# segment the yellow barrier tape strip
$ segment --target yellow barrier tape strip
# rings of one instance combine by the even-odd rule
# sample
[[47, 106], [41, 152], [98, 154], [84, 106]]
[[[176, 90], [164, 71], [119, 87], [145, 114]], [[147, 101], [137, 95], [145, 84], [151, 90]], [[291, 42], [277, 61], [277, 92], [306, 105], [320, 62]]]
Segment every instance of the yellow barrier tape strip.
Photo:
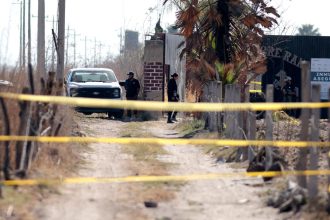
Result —
[[307, 108], [311, 109], [326, 108], [330, 108], [330, 102], [314, 103], [192, 103], [170, 102], [142, 101], [113, 100], [103, 99], [83, 98], [79, 98], [56, 96], [28, 95], [24, 94], [4, 93], [0, 93], [0, 97], [8, 99], [13, 99], [23, 101], [28, 101], [49, 103], [58, 104], [86, 107], [116, 108], [122, 109], [124, 108], [140, 110], [159, 111], [167, 111], [174, 110], [186, 112], [190, 112], [231, 111], [244, 111], [242, 110], [260, 111], [264, 110], [275, 111], [285, 109]]
[[250, 93], [262, 93], [262, 90], [249, 90]]
[[35, 136], [0, 136], [0, 141], [28, 141], [43, 142], [66, 143], [70, 143], [74, 142], [79, 143], [101, 143], [124, 144], [148, 144], [167, 145], [171, 144], [184, 145], [208, 145], [237, 147], [258, 146], [290, 147], [302, 147], [300, 148], [309, 147], [330, 147], [330, 142], [315, 142], [293, 141], [277, 141], [255, 140], [239, 140], [217, 139], [197, 139], [165, 138], [120, 138], [98, 137], [57, 137]]
[[0, 181], [0, 184], [6, 186], [24, 186], [43, 185], [66, 184], [75, 184], [98, 183], [121, 183], [144, 182], [158, 182], [181, 181], [211, 180], [224, 178], [243, 177], [272, 177], [293, 175], [297, 176], [306, 175], [304, 176], [326, 175], [330, 175], [330, 170], [309, 170], [305, 171], [284, 171], [280, 172], [276, 171], [258, 172], [251, 172], [229, 173], [220, 173], [198, 174], [187, 175], [177, 176], [138, 176], [116, 177], [103, 178], [99, 177], [81, 177], [73, 178], [51, 179], [36, 179], [18, 180], [14, 180]]
[[250, 84], [262, 85], [262, 82], [255, 81], [251, 81]]

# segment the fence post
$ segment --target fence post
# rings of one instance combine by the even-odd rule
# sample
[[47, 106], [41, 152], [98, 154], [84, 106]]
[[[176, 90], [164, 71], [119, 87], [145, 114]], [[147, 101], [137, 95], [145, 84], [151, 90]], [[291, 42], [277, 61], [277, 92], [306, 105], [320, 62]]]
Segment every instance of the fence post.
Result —
[[[266, 119], [265, 117], [266, 128], [265, 139], [268, 140], [273, 140], [273, 126], [272, 111], [266, 111]], [[273, 163], [272, 153], [273, 151], [272, 146], [268, 146], [265, 148], [266, 152], [266, 162], [265, 167], [267, 171], [272, 165]], [[269, 84], [271, 85], [267, 85], [266, 90], [266, 102], [268, 103], [272, 103], [273, 101], [273, 89], [274, 89], [273, 85]]]
[[[301, 64], [301, 88], [303, 88], [301, 91], [302, 98], [301, 99], [302, 102], [310, 102], [310, 66], [309, 62], [305, 61], [302, 61]], [[310, 110], [308, 109], [301, 109], [301, 127], [300, 140], [303, 141], [308, 141], [309, 127]], [[302, 171], [306, 170], [307, 160], [308, 149], [306, 148], [300, 148], [299, 151], [298, 161], [296, 165], [296, 170], [301, 171]], [[306, 188], [307, 186], [307, 181], [306, 176], [297, 176], [298, 182], [298, 183], [301, 187]]]
[[[311, 119], [312, 117], [311, 124], [311, 141], [319, 141], [319, 133], [320, 113], [320, 109], [313, 109], [312, 112]], [[310, 202], [311, 205], [316, 204], [315, 201], [317, 200], [318, 188], [318, 176], [314, 175], [309, 177], [308, 189]], [[318, 158], [319, 156], [317, 147], [310, 146], [310, 157], [309, 170], [317, 170], [318, 168]], [[313, 85], [312, 88], [312, 102], [320, 102], [320, 85]]]
[[[233, 132], [233, 139], [243, 139], [244, 128], [243, 127], [243, 111], [235, 111], [237, 112], [233, 112], [234, 120], [233, 120], [235, 124], [234, 123]], [[241, 101], [241, 89], [240, 85], [236, 84], [234, 84], [233, 87], [233, 102], [236, 103], [240, 103]], [[236, 157], [236, 162], [239, 162], [241, 159], [243, 152], [243, 151], [242, 147], [238, 147]]]
[[[203, 91], [203, 99], [211, 103], [220, 103], [222, 98], [222, 82], [218, 81], [210, 81], [204, 86]], [[221, 125], [221, 120], [220, 113], [218, 112], [210, 112], [206, 113], [203, 113], [206, 123], [206, 127], [207, 127], [209, 131], [213, 132], [220, 131]]]
[[[248, 135], [248, 140], [255, 140], [256, 138], [256, 116], [255, 112], [248, 112], [248, 120], [247, 128], [248, 126], [247, 132], [248, 130], [247, 137]], [[254, 148], [253, 146], [249, 146], [248, 149], [248, 159], [250, 163], [254, 158], [255, 154]]]
[[[328, 206], [328, 213], [330, 210], [330, 190], [329, 192], [330, 186], [330, 175], [328, 175], [328, 185], [327, 189], [328, 199], [328, 203], [327, 208]], [[327, 152], [328, 160], [328, 164], [330, 170], [330, 149], [329, 147]], [[328, 108], [328, 127], [330, 127], [330, 108]], [[328, 141], [330, 141], [330, 128], [328, 131]], [[330, 88], [328, 91], [328, 98], [329, 96], [328, 100], [330, 101]]]
[[[5, 141], [4, 144], [5, 147], [3, 160], [4, 160], [2, 167], [2, 169], [5, 180], [9, 180], [10, 178], [10, 156], [11, 158], [10, 151], [10, 141]], [[2, 97], [0, 99], [1, 112], [2, 110], [3, 117], [2, 121], [4, 125], [4, 135], [10, 135], [10, 122], [9, 120], [7, 108], [4, 101]], [[2, 196], [2, 195], [0, 196], [1, 198]]]
[[[242, 112], [242, 126], [244, 134], [244, 139], [249, 139], [249, 131], [248, 127], [249, 121], [248, 119], [249, 115], [249, 111], [246, 111]], [[249, 89], [251, 88], [247, 85], [248, 86], [244, 87], [244, 102], [247, 103], [250, 101], [250, 94]], [[251, 147], [245, 147], [243, 148], [242, 149], [243, 157], [243, 161], [244, 161], [248, 160], [249, 156], [249, 148]]]
[[[209, 85], [210, 99], [209, 101], [212, 103], [219, 103], [221, 102], [222, 92], [222, 82], [216, 81], [211, 81]], [[220, 131], [221, 123], [219, 115], [221, 113], [217, 112], [210, 112], [209, 115], [210, 120], [209, 123], [209, 130], [212, 132], [216, 132]]]
[[[224, 114], [225, 132], [225, 136], [228, 140], [229, 139], [233, 138], [233, 129], [234, 125], [233, 118], [233, 113], [231, 112], [225, 111]], [[232, 102], [233, 89], [233, 85], [232, 84], [229, 84], [225, 85], [225, 97], [224, 101], [225, 103], [229, 103]]]

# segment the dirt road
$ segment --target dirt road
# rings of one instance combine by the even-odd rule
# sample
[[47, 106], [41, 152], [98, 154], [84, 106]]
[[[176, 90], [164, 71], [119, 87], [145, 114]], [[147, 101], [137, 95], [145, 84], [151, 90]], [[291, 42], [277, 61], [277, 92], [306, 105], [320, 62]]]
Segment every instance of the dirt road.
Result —
[[[207, 181], [207, 180], [179, 183], [143, 183], [66, 185], [60, 187], [60, 193], [39, 204], [35, 211], [38, 219], [69, 219], [89, 220], [94, 219], [157, 219], [161, 220], [178, 219], [182, 220], [188, 219], [283, 219], [275, 209], [265, 207], [263, 200], [258, 196], [268, 188], [247, 186], [245, 183], [260, 182], [259, 179], [250, 180], [241, 178], [227, 179]], [[214, 159], [204, 153], [202, 149], [194, 146], [122, 146], [111, 144], [90, 144], [91, 150], [83, 154], [87, 164], [79, 171], [78, 176], [85, 177], [117, 177], [133, 175], [164, 175], [197, 174], [224, 172], [239, 172], [243, 170], [231, 168], [228, 164], [216, 163]], [[92, 115], [88, 117], [80, 116], [77, 119], [82, 131], [88, 135], [99, 137], [140, 136], [152, 136], [168, 138], [180, 136], [174, 129], [174, 125], [160, 121], [150, 122], [120, 122]], [[150, 200], [158, 203], [158, 208], [146, 208], [143, 203]], [[142, 147], [142, 151], [138, 151], [137, 147]]]

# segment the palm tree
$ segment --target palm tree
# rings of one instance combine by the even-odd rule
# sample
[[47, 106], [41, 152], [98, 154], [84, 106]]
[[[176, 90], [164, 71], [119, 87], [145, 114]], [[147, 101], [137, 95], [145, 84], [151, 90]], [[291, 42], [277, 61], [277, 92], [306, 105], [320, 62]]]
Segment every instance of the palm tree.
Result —
[[314, 25], [310, 24], [303, 24], [302, 26], [298, 28], [298, 32], [297, 35], [308, 36], [320, 36], [321, 34], [320, 35], [319, 30], [318, 28], [314, 28]]
[[[164, 4], [169, 1], [178, 8], [177, 17], [177, 25], [180, 29], [182, 34], [186, 37], [186, 47], [183, 52], [187, 55], [188, 68], [200, 78], [216, 79], [219, 73], [220, 80], [225, 84], [239, 81], [246, 84], [259, 74], [265, 72], [265, 57], [260, 49], [261, 39], [264, 33], [263, 28], [271, 28], [279, 16], [273, 7], [268, 6], [267, 0], [164, 0]], [[248, 72], [254, 72], [256, 75], [247, 80], [246, 76]], [[209, 74], [200, 74], [201, 72]]]

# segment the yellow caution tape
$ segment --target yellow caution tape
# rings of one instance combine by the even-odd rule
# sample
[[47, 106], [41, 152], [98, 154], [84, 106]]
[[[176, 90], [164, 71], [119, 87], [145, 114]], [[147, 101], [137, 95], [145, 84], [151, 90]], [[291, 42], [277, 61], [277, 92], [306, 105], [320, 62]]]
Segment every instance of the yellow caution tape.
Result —
[[237, 147], [258, 146], [290, 147], [330, 147], [330, 142], [316, 142], [294, 141], [277, 141], [255, 140], [238, 140], [216, 139], [197, 139], [165, 138], [120, 138], [98, 137], [56, 137], [34, 136], [0, 136], [0, 141], [27, 141], [44, 142], [65, 143], [69, 143], [73, 142], [80, 143], [101, 143], [124, 144], [147, 144], [168, 145], [172, 144], [181, 145], [208, 145]]
[[256, 81], [251, 81], [250, 84], [262, 85], [262, 82]]
[[168, 111], [173, 110], [187, 112], [203, 112], [234, 111], [241, 111], [246, 110], [257, 111], [266, 110], [275, 111], [285, 109], [307, 108], [311, 109], [322, 108], [330, 108], [330, 102], [314, 103], [191, 103], [169, 102], [143, 101], [112, 100], [104, 99], [83, 98], [79, 98], [56, 96], [28, 95], [24, 94], [4, 93], [0, 93], [0, 97], [8, 99], [13, 99], [23, 101], [29, 101], [59, 104], [83, 107], [91, 107], [129, 109], [157, 111]]
[[118, 183], [141, 182], [158, 182], [181, 181], [210, 180], [233, 177], [272, 177], [294, 175], [303, 175], [307, 176], [324, 175], [330, 175], [330, 170], [309, 170], [305, 171], [284, 171], [280, 172], [276, 171], [256, 172], [225, 173], [194, 174], [190, 175], [174, 176], [138, 176], [116, 177], [103, 178], [93, 177], [62, 178], [60, 179], [37, 179], [15, 180], [0, 181], [0, 184], [6, 186], [25, 186], [42, 185], [65, 184], [75, 184], [98, 183]]
[[250, 93], [262, 93], [262, 90], [249, 90]]

